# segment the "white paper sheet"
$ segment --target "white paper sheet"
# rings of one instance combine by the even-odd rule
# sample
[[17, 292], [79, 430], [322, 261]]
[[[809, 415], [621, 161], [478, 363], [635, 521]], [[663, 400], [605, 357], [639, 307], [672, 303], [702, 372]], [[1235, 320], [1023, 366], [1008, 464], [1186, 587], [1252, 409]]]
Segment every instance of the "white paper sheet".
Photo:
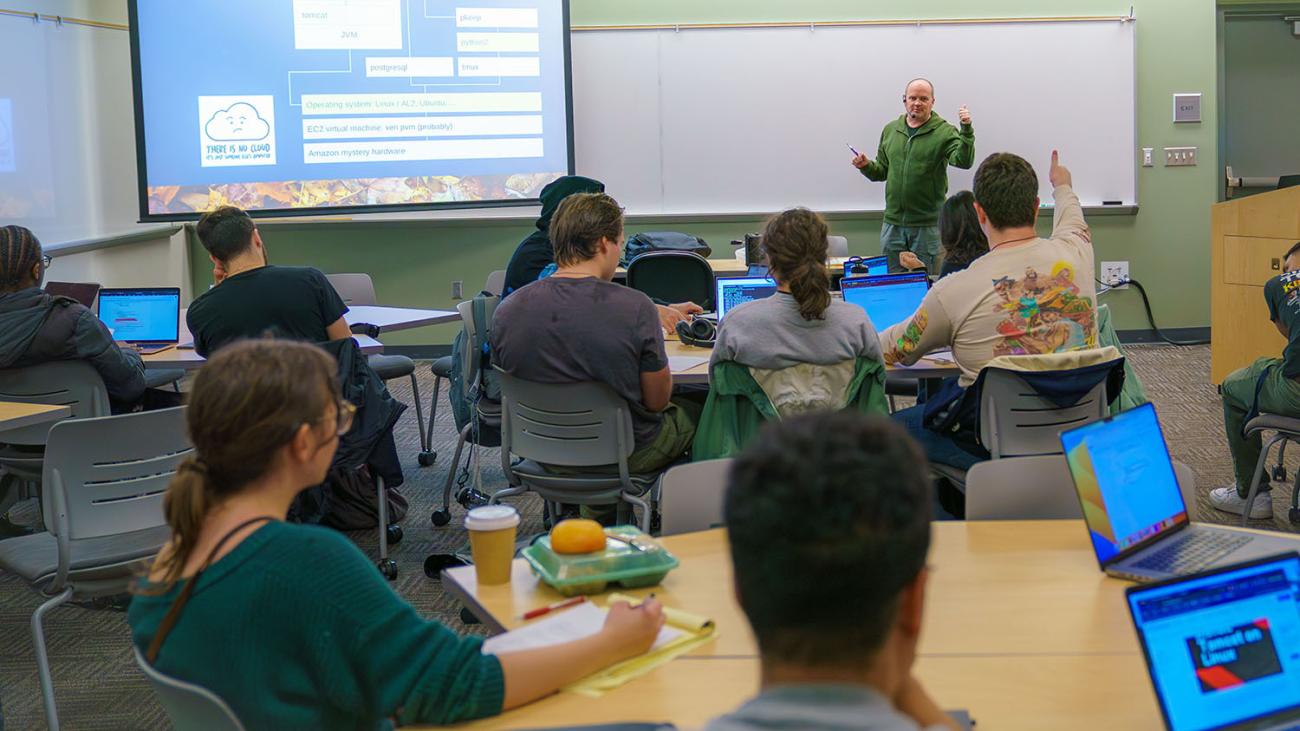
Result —
[[[483, 654], [501, 654], [541, 648], [589, 637], [599, 632], [603, 627], [607, 611], [589, 601], [574, 607], [551, 614], [514, 630], [485, 640], [481, 649]], [[656, 649], [682, 636], [684, 632], [664, 625], [651, 649]]]

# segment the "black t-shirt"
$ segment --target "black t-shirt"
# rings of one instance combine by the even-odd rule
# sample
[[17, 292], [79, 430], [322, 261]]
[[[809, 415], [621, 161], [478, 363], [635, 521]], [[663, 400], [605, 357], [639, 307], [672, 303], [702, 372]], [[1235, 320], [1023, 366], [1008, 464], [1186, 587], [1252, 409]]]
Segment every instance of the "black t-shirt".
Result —
[[509, 294], [537, 280], [542, 271], [548, 266], [554, 263], [553, 247], [547, 232], [539, 230], [524, 239], [517, 248], [509, 261], [506, 271], [504, 294]]
[[1289, 337], [1283, 353], [1283, 374], [1290, 378], [1300, 377], [1300, 269], [1282, 274], [1269, 280], [1265, 286], [1265, 297], [1269, 307], [1270, 318], [1274, 323], [1279, 323], [1287, 330]]
[[266, 266], [231, 276], [196, 299], [187, 310], [187, 322], [198, 353], [204, 356], [235, 340], [262, 337], [268, 332], [276, 337], [322, 343], [328, 339], [327, 329], [349, 310], [325, 276], [317, 268]]

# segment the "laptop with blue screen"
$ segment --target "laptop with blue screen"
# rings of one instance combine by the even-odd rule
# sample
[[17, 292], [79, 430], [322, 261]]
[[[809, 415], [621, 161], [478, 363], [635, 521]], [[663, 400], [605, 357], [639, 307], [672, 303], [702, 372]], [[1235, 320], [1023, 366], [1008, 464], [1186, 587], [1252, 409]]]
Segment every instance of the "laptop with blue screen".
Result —
[[146, 354], [159, 351], [177, 344], [179, 338], [180, 288], [163, 287], [159, 288], [105, 288], [100, 291], [98, 315], [116, 341], [130, 344]]
[[1096, 422], [1060, 433], [1060, 440], [1099, 564], [1107, 574], [1145, 582], [1189, 574], [1225, 564], [1294, 549], [1297, 543], [1290, 539], [1191, 522], [1153, 404], [1148, 403]]
[[1300, 603], [1296, 592], [1300, 582], [1300, 554], [1291, 552], [1126, 590], [1126, 598], [1168, 730], [1173, 731], [1300, 729]]
[[905, 320], [916, 312], [928, 291], [930, 284], [927, 274], [917, 273], [844, 278], [840, 284], [845, 302], [863, 307], [875, 328], [879, 333]]
[[720, 323], [728, 312], [743, 303], [768, 297], [775, 293], [777, 289], [777, 285], [774, 280], [768, 277], [732, 277], [715, 279], [716, 290], [715, 297], [717, 319]]

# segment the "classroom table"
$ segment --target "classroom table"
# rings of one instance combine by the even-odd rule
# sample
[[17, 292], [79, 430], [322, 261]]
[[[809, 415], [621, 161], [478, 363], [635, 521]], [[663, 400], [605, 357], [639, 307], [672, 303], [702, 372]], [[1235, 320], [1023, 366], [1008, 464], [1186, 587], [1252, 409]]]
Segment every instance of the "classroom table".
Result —
[[[669, 358], [674, 385], [705, 384], [709, 383], [708, 360], [712, 349], [687, 345], [680, 342], [674, 334], [665, 339], [665, 351]], [[960, 375], [960, 369], [950, 360], [925, 357], [913, 366], [892, 365], [886, 368], [887, 375], [934, 381]], [[706, 360], [700, 362], [700, 357]]]
[[0, 401], [0, 432], [61, 420], [71, 416], [71, 407], [66, 405], [53, 405]]
[[[943, 706], [968, 709], [983, 729], [1052, 728], [1158, 729], [1159, 715], [1123, 596], [1128, 582], [1105, 576], [1098, 568], [1083, 521], [935, 522], [926, 609], [917, 672]], [[687, 729], [738, 704], [755, 691], [758, 669], [757, 649], [734, 597], [724, 529], [660, 539], [682, 562], [658, 587], [625, 592], [640, 597], [653, 591], [662, 602], [713, 618], [719, 631], [716, 640], [597, 700], [564, 693], [499, 718], [477, 723], [474, 728], [525, 728], [635, 720], [670, 720]], [[538, 583], [522, 560], [516, 560], [511, 584], [497, 587], [478, 587], [472, 566], [444, 570], [442, 585], [493, 631], [517, 627], [522, 612], [560, 600], [560, 595]]]
[[460, 316], [457, 310], [434, 310], [370, 305], [351, 305], [344, 317], [349, 326], [366, 325], [374, 326], [381, 332], [397, 331], [460, 321]]

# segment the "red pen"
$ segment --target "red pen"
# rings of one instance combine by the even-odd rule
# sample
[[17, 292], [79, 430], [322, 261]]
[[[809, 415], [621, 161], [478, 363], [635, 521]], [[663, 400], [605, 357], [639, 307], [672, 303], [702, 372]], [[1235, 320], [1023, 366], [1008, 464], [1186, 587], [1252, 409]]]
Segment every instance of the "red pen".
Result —
[[578, 597], [547, 606], [531, 610], [525, 613], [521, 617], [522, 621], [526, 621], [543, 616], [552, 612], [578, 605], [587, 601], [586, 596], [578, 596]]

